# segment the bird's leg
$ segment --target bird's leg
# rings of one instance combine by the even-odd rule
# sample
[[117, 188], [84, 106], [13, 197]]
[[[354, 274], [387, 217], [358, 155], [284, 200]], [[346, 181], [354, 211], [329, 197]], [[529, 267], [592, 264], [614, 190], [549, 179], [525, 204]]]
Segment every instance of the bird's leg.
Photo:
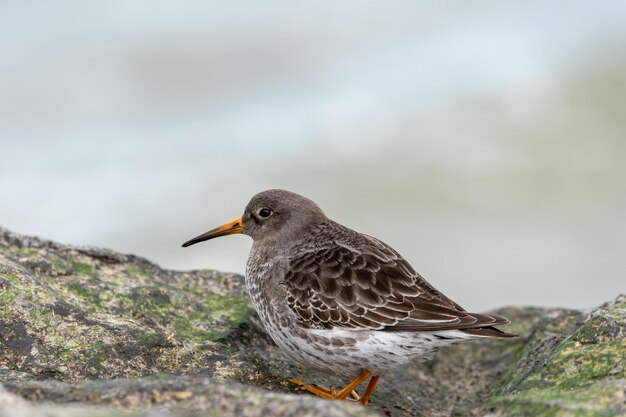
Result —
[[[323, 392], [334, 396], [336, 393], [336, 389], [333, 387], [327, 388], [319, 385], [313, 384], [312, 387]], [[303, 383], [302, 381], [295, 379], [289, 379], [288, 381], [300, 386], [301, 387], [308, 384]]]
[[366, 379], [371, 376], [371, 371], [365, 369], [353, 380], [336, 394], [336, 399], [344, 399], [356, 388]]
[[313, 394], [323, 398], [330, 399], [335, 399], [334, 389], [330, 389], [323, 387], [305, 384], [305, 383], [297, 379], [292, 378], [292, 379], [287, 380], [296, 385], [299, 389], [307, 391]]
[[376, 375], [371, 378], [371, 379], [365, 391], [359, 401], [362, 405], [367, 406], [369, 402], [370, 397], [374, 389], [380, 378], [380, 375]]
[[332, 399], [339, 399], [344, 400], [350, 394], [355, 400], [359, 400], [359, 396], [353, 391], [357, 387], [366, 379], [371, 376], [371, 371], [367, 370], [363, 370], [356, 378], [338, 392], [336, 392], [334, 388], [330, 389], [307, 384], [297, 379], [289, 379], [288, 381], [296, 385], [301, 389], [323, 398]]
[[327, 388], [322, 386], [314, 385], [312, 385], [322, 391], [334, 396], [336, 393], [336, 389], [333, 387]]
[[[352, 398], [345, 398], [348, 400], [357, 402], [360, 400], [360, 396], [358, 394], [355, 390], [353, 390], [349, 393]], [[336, 393], [336, 389], [332, 386], [330, 389], [316, 385], [314, 386], [318, 388], [333, 395], [337, 394]]]

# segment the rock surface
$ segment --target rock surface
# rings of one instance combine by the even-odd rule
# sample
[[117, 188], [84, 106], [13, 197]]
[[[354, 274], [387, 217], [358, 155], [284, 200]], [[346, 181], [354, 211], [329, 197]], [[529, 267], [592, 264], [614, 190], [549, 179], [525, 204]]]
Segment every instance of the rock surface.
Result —
[[75, 416], [87, 414], [98, 416], [132, 415], [143, 416], [315, 416], [417, 415], [426, 416], [609, 416], [626, 415], [626, 295], [591, 311], [510, 307], [496, 311], [514, 322], [506, 330], [522, 335], [516, 340], [471, 342], [443, 349], [434, 361], [416, 364], [383, 377], [368, 409], [346, 402], [325, 401], [297, 391], [284, 381], [286, 377], [296, 377], [325, 386], [342, 385], [339, 381], [305, 370], [284, 357], [264, 332], [249, 304], [241, 276], [213, 271], [169, 271], [138, 257], [95, 248], [74, 247], [16, 234], [0, 228], [0, 416]]

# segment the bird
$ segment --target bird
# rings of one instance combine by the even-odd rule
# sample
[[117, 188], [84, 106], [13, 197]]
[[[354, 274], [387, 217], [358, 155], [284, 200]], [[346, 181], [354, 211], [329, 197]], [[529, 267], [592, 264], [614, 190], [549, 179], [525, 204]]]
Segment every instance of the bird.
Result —
[[[253, 243], [246, 264], [245, 282], [253, 305], [267, 333], [286, 354], [301, 365], [349, 381], [343, 388], [338, 389], [309, 384], [294, 378], [288, 380], [300, 389], [323, 398], [354, 401], [366, 406], [380, 378], [389, 371], [406, 365], [413, 361], [430, 359], [439, 347], [462, 341], [476, 339], [517, 337], [494, 327], [509, 323], [508, 319], [492, 314], [470, 313], [438, 290], [423, 277], [393, 248], [379, 239], [355, 231], [332, 220], [310, 199], [287, 190], [271, 189], [254, 195], [246, 206], [242, 216], [185, 242], [184, 247], [226, 235], [243, 234], [252, 237]], [[361, 396], [355, 390], [369, 380]]]

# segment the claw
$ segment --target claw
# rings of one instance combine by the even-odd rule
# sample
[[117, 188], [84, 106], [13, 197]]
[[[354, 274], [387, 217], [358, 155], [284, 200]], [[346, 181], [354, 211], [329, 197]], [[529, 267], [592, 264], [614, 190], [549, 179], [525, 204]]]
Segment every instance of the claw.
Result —
[[358, 376], [342, 389], [337, 392], [334, 388], [327, 388], [319, 386], [306, 384], [304, 382], [294, 378], [287, 380], [302, 390], [306, 391], [323, 398], [330, 399], [338, 399], [343, 400], [347, 399], [351, 401], [359, 402], [366, 407], [369, 402], [370, 397], [380, 377], [379, 375], [373, 376], [370, 381], [364, 393], [361, 397], [356, 393], [355, 389], [363, 382], [373, 374], [368, 370], [363, 370]]

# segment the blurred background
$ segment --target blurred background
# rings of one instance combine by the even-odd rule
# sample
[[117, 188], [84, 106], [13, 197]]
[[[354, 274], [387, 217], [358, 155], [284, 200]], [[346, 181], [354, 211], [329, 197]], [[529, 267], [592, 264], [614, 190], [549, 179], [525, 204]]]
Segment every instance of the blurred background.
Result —
[[286, 188], [314, 199], [332, 219], [390, 243], [436, 286], [470, 310], [483, 310], [509, 304], [592, 307], [626, 290], [626, 3], [619, 1], [435, 2], [316, 2], [0, 1], [0, 227], [72, 244], [101, 246], [144, 256], [168, 269], [214, 268], [243, 273], [251, 239], [236, 235], [184, 249], [180, 243], [240, 215], [252, 194], [268, 188]]

